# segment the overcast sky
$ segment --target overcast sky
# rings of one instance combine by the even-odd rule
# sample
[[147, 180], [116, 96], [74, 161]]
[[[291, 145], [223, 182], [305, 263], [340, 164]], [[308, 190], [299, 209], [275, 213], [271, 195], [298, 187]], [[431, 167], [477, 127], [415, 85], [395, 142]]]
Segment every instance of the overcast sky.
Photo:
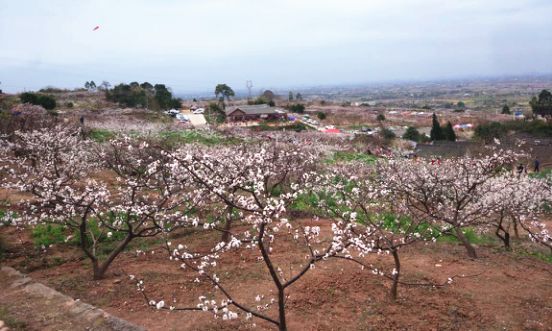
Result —
[[397, 80], [413, 80], [548, 73], [552, 73], [552, 0], [236, 0], [117, 0], [47, 0], [0, 0], [0, 88], [9, 91], [31, 90], [46, 86], [71, 87], [82, 86], [86, 80], [117, 82], [144, 81], [168, 84], [178, 93], [211, 90], [218, 83], [226, 82], [236, 89], [245, 89], [245, 80], [253, 80], [254, 89], [364, 83]]

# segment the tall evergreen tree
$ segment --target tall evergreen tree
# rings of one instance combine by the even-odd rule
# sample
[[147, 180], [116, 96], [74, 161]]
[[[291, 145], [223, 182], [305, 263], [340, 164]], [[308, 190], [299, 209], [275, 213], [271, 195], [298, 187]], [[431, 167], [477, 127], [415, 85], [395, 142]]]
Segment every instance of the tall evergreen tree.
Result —
[[504, 105], [502, 109], [502, 112], [500, 113], [505, 114], [511, 114], [511, 113], [510, 109], [508, 105]]
[[457, 138], [452, 125], [450, 121], [449, 121], [445, 127], [443, 131], [444, 138], [449, 141], [456, 141]]
[[430, 133], [430, 138], [432, 141], [439, 140], [444, 140], [444, 136], [443, 132], [436, 115], [437, 114], [433, 113], [432, 122], [432, 127]]

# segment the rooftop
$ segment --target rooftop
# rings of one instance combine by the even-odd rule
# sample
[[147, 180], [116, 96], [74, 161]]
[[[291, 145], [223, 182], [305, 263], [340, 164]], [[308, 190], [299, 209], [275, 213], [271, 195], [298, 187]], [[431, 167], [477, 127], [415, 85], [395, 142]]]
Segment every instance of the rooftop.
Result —
[[259, 105], [249, 105], [235, 106], [227, 107], [225, 110], [226, 115], [229, 115], [238, 109], [248, 115], [254, 115], [271, 114], [286, 113], [283, 109], [272, 107], [266, 104], [261, 104]]

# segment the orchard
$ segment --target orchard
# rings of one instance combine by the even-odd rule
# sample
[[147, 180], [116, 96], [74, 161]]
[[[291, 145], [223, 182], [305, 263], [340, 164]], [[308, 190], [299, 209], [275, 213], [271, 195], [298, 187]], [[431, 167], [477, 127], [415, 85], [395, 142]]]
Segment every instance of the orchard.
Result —
[[[297, 329], [311, 318], [321, 319], [321, 323], [331, 323], [331, 316], [318, 315], [315, 310], [326, 301], [317, 296], [308, 301], [302, 288], [316, 283], [317, 273], [334, 280], [358, 278], [358, 288], [375, 283], [386, 295], [377, 297], [378, 305], [404, 310], [409, 298], [405, 291], [421, 288], [431, 291], [447, 291], [451, 287], [471, 286], [485, 271], [470, 273], [452, 263], [437, 277], [421, 277], [424, 268], [434, 268], [433, 264], [410, 264], [413, 254], [429, 259], [435, 250], [462, 247], [454, 256], [459, 265], [472, 265], [530, 247], [549, 259], [552, 249], [549, 220], [552, 201], [552, 179], [516, 175], [515, 164], [524, 155], [501, 149], [490, 150], [485, 155], [445, 159], [439, 162], [393, 157], [380, 158], [373, 162], [328, 162], [328, 143], [338, 151], [344, 148], [314, 137], [299, 143], [293, 139], [241, 140], [238, 144], [210, 146], [193, 143], [175, 147], [149, 135], [121, 135], [102, 143], [88, 139], [80, 129], [59, 127], [18, 132], [2, 138], [0, 168], [2, 190], [13, 196], [2, 207], [3, 239], [23, 243], [29, 234], [48, 229], [60, 229], [63, 241], [30, 249], [36, 254], [54, 257], [60, 246], [77, 251], [88, 279], [99, 285], [126, 278], [123, 282], [135, 290], [121, 293], [145, 314], [169, 313], [172, 319], [194, 320], [194, 315], [208, 315], [231, 328]], [[170, 276], [150, 277], [140, 264], [158, 260], [171, 269]], [[498, 240], [492, 252], [474, 242], [474, 237]]]

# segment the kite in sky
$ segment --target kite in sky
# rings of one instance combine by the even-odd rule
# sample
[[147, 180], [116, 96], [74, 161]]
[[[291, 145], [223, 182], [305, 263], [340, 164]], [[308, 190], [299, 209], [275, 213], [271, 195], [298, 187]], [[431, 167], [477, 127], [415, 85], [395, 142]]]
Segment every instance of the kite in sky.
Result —
[[95, 31], [99, 29], [100, 27], [99, 26], [95, 26], [92, 31]]

